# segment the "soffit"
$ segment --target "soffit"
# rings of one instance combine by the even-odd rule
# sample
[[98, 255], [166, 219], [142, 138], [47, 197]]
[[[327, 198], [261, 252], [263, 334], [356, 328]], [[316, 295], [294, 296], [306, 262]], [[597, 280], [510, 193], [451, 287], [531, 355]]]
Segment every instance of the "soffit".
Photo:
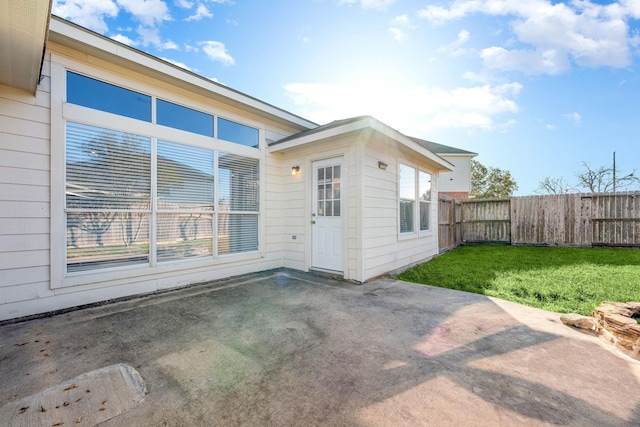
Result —
[[43, 56], [47, 35], [51, 4], [51, 0], [0, 0], [0, 84], [9, 86], [35, 93], [40, 78]]

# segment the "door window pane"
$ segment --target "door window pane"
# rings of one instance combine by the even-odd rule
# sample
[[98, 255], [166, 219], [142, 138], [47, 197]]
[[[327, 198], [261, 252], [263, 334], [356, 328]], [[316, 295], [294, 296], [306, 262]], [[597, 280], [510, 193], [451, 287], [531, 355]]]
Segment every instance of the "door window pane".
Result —
[[318, 191], [317, 198], [318, 208], [316, 214], [319, 216], [340, 216], [341, 209], [340, 208], [341, 199], [340, 184], [340, 166], [333, 166], [321, 167], [317, 169], [318, 184], [317, 185]]
[[134, 91], [84, 76], [67, 71], [67, 102], [148, 122], [151, 122], [151, 97]]

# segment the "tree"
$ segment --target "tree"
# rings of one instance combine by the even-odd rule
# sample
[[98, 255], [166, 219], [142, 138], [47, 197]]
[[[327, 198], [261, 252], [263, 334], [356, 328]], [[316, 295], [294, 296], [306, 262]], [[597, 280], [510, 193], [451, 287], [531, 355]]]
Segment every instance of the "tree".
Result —
[[617, 169], [614, 174], [614, 166], [602, 166], [596, 169], [591, 167], [591, 165], [583, 161], [582, 164], [582, 171], [576, 174], [578, 181], [578, 186], [586, 188], [592, 193], [609, 192], [614, 190], [628, 189], [629, 186], [640, 183], [640, 179], [634, 175], [635, 170], [627, 174], [621, 173]]
[[635, 176], [635, 169], [628, 173], [623, 173], [616, 168], [615, 175], [613, 166], [601, 166], [597, 168], [592, 167], [589, 163], [583, 161], [581, 168], [575, 175], [577, 181], [574, 186], [569, 185], [562, 177], [558, 178], [554, 178], [548, 176], [539, 181], [539, 185], [536, 192], [540, 194], [557, 194], [566, 193], [567, 189], [571, 188], [593, 193], [603, 193], [622, 190], [627, 191], [640, 186], [640, 177]]
[[519, 188], [509, 171], [493, 167], [487, 167], [475, 160], [471, 160], [471, 196], [477, 198], [495, 198], [510, 197]]
[[570, 186], [564, 179], [563, 177], [557, 178], [547, 176], [539, 181], [539, 185], [535, 192], [539, 194], [551, 194], [556, 195], [565, 193]]

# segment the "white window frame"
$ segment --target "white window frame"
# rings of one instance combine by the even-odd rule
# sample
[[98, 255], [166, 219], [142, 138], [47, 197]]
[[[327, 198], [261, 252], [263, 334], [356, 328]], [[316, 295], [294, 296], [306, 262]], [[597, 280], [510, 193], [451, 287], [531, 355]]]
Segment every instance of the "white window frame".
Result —
[[[83, 285], [105, 286], [102, 282], [110, 282], [114, 285], [130, 282], [131, 278], [142, 280], [146, 276], [210, 267], [232, 262], [250, 261], [264, 257], [265, 227], [264, 213], [265, 197], [265, 170], [264, 153], [266, 145], [264, 125], [202, 102], [196, 94], [192, 99], [140, 80], [125, 77], [52, 52], [51, 57], [51, 231], [50, 269], [52, 289]], [[152, 203], [151, 224], [149, 236], [150, 244], [155, 243], [156, 200], [157, 178], [156, 149], [158, 139], [214, 150], [214, 172], [217, 181], [217, 158], [220, 152], [258, 159], [260, 179], [258, 222], [258, 251], [240, 253], [217, 256], [217, 208], [214, 214], [214, 257], [188, 259], [158, 263], [155, 251], [150, 250], [149, 263], [68, 273], [66, 266], [66, 222], [65, 201], [66, 189], [66, 121], [71, 121], [146, 136], [152, 138]], [[66, 103], [66, 71], [75, 72], [89, 77], [152, 96], [152, 123], [145, 122], [85, 107]], [[155, 124], [155, 98], [161, 99], [241, 123], [259, 130], [259, 148], [250, 147], [160, 125]], [[215, 200], [217, 205], [217, 182]]]
[[[397, 234], [399, 240], [403, 240], [433, 235], [434, 225], [434, 214], [433, 209], [434, 191], [436, 183], [436, 174], [432, 171], [421, 167], [417, 164], [400, 158], [397, 164], [397, 201], [396, 206], [398, 214], [397, 217]], [[400, 197], [400, 170], [402, 164], [415, 170], [414, 181], [414, 189], [415, 193], [413, 201], [414, 202], [413, 211], [413, 231], [405, 232], [401, 232], [401, 213], [400, 202], [405, 199]], [[431, 175], [431, 201], [427, 202], [420, 199], [420, 172]], [[429, 203], [429, 229], [425, 230], [420, 230], [420, 203]]]

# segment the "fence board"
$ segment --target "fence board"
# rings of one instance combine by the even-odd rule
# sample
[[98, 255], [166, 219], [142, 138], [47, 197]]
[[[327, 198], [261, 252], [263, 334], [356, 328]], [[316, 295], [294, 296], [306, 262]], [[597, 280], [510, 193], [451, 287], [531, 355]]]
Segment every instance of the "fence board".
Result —
[[501, 243], [525, 245], [601, 246], [623, 246], [640, 247], [640, 191], [631, 193], [569, 194], [543, 196], [514, 197], [509, 199], [474, 199], [462, 201], [441, 200], [439, 218], [440, 250], [449, 249], [463, 243]]
[[438, 216], [439, 220], [438, 224], [439, 240], [439, 251], [442, 252], [449, 250], [458, 246], [461, 242], [461, 232], [460, 221], [461, 203], [452, 199], [446, 199], [440, 198], [438, 202]]
[[510, 213], [510, 199], [491, 199], [489, 200], [473, 200], [463, 201], [461, 206], [462, 216], [462, 240], [467, 243], [487, 242], [496, 243], [509, 243], [511, 238]]

